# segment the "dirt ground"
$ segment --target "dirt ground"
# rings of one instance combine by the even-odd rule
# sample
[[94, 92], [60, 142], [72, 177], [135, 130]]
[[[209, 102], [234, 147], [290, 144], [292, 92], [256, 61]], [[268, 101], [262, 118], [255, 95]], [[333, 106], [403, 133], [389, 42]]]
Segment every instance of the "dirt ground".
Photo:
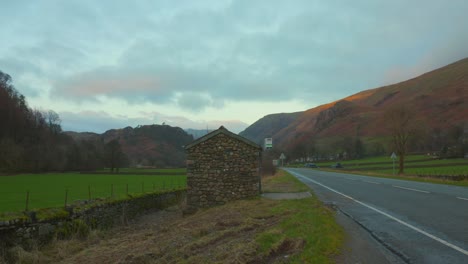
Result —
[[[283, 252], [277, 252], [267, 255], [260, 254], [255, 238], [257, 234], [278, 223], [284, 216], [269, 215], [266, 209], [273, 205], [274, 201], [264, 199], [255, 201], [257, 209], [253, 212], [241, 212], [246, 201], [237, 202], [221, 208], [212, 208], [184, 218], [181, 211], [178, 207], [173, 207], [166, 210], [149, 214], [126, 226], [117, 227], [109, 231], [93, 235], [86, 240], [73, 239], [68, 241], [60, 241], [43, 250], [38, 262], [47, 263], [51, 261], [59, 263], [287, 263], [287, 256], [301, 251], [300, 241], [292, 242], [297, 244], [282, 248]], [[345, 215], [337, 212], [336, 218], [339, 224], [345, 229], [347, 234], [341, 254], [333, 260], [337, 263], [347, 264], [366, 263], [399, 263], [397, 259], [386, 253], [385, 249], [380, 246], [361, 228]]]
[[254, 238], [257, 234], [278, 223], [285, 215], [272, 215], [269, 209], [277, 202], [264, 199], [251, 200], [234, 202], [224, 206], [204, 210], [192, 215], [184, 217], [180, 208], [175, 207], [162, 211], [149, 214], [126, 226], [117, 227], [107, 232], [102, 232], [91, 236], [85, 240], [74, 239], [53, 243], [42, 251], [37, 259], [39, 263], [55, 262], [60, 263], [271, 263], [275, 262], [282, 263], [282, 259], [301, 250], [301, 241], [288, 241], [285, 245], [277, 247], [281, 250], [262, 255]]

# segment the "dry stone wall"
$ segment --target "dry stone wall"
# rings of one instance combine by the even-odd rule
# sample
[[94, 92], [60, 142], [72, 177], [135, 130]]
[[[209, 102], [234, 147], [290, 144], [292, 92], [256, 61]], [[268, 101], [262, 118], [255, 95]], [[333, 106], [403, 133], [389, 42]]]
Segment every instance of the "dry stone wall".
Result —
[[81, 221], [91, 228], [107, 229], [116, 224], [125, 224], [129, 221], [150, 210], [159, 210], [179, 203], [185, 199], [185, 189], [161, 193], [151, 193], [138, 197], [114, 201], [93, 205], [94, 204], [75, 207], [68, 207], [66, 215], [54, 217], [53, 219], [39, 220], [36, 219], [34, 212], [30, 212], [25, 218], [6, 221], [0, 221], [0, 256], [3, 250], [17, 245], [26, 246], [33, 241], [38, 241], [45, 244], [48, 241], [64, 226], [77, 220]]
[[256, 148], [228, 135], [222, 133], [187, 149], [187, 206], [193, 208], [207, 207], [224, 204], [229, 201], [258, 196], [260, 189], [260, 176], [259, 172], [261, 149]]

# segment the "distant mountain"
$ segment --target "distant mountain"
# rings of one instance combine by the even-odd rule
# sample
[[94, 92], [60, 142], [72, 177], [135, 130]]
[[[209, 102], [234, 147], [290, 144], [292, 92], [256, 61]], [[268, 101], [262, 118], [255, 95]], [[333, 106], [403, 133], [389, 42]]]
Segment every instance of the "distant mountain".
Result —
[[272, 114], [265, 116], [254, 123], [239, 134], [240, 135], [247, 138], [256, 143], [262, 145], [264, 138], [271, 137], [279, 132], [283, 129], [287, 127], [299, 117], [303, 112], [297, 112], [295, 113], [286, 113]]
[[96, 133], [90, 132], [82, 132], [66, 131], [67, 132], [63, 132], [75, 140], [80, 141], [87, 141], [85, 140], [95, 141], [99, 140], [101, 137], [101, 135]]
[[190, 129], [185, 129], [185, 130], [188, 134], [193, 136], [195, 140], [196, 139], [197, 139], [213, 131], [214, 130], [200, 129], [192, 129], [188, 128]]
[[76, 140], [96, 140], [98, 137], [104, 144], [116, 139], [120, 143], [122, 150], [128, 157], [131, 166], [136, 166], [140, 165], [147, 166], [168, 167], [183, 166], [185, 161], [185, 154], [184, 145], [188, 144], [194, 140], [193, 136], [188, 134], [182, 129], [178, 127], [173, 127], [166, 125], [146, 125], [134, 128], [128, 127], [121, 129], [111, 129], [102, 134], [69, 132], [66, 133], [71, 136]]
[[245, 130], [241, 134], [257, 142], [266, 136], [272, 136], [275, 142], [286, 148], [305, 142], [313, 138], [322, 142], [329, 142], [323, 139], [350, 137], [374, 138], [388, 136], [385, 125], [384, 112], [395, 106], [404, 105], [412, 110], [416, 116], [415, 121], [427, 130], [440, 130], [445, 131], [454, 126], [464, 126], [468, 121], [468, 58], [459, 61], [409, 80], [396, 84], [363, 91], [340, 100], [313, 108], [303, 112], [287, 114], [273, 114], [260, 119]]

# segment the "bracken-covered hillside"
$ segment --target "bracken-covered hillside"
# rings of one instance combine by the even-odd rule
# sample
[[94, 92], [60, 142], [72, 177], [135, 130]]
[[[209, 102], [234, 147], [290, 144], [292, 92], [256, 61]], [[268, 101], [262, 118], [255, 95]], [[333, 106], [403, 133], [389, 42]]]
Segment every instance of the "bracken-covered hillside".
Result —
[[[286, 122], [280, 122], [280, 116], [270, 115], [273, 119], [267, 123], [280, 124], [274, 127], [266, 127], [261, 119], [241, 133], [251, 139], [256, 139], [268, 136], [273, 136], [274, 141], [284, 148], [294, 145], [311, 138], [318, 139], [337, 137], [380, 137], [389, 136], [385, 124], [384, 112], [393, 107], [404, 106], [409, 108], [415, 115], [415, 120], [427, 129], [447, 129], [454, 126], [464, 126], [468, 121], [468, 58], [459, 61], [444, 67], [424, 74], [418, 77], [399, 83], [374, 89], [366, 90], [334, 102], [316, 107], [303, 112], [297, 113]], [[253, 130], [255, 133], [246, 133]], [[289, 114], [282, 114], [283, 117]]]

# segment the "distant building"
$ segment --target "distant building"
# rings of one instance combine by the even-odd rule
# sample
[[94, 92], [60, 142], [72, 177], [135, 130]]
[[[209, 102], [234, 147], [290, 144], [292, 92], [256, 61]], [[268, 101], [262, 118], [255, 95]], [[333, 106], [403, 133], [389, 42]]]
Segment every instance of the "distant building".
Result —
[[223, 204], [230, 201], [258, 196], [261, 188], [260, 173], [261, 155], [262, 147], [244, 138], [229, 131], [222, 126], [220, 128], [198, 139], [185, 147], [187, 154], [187, 206], [190, 208], [208, 207]]

